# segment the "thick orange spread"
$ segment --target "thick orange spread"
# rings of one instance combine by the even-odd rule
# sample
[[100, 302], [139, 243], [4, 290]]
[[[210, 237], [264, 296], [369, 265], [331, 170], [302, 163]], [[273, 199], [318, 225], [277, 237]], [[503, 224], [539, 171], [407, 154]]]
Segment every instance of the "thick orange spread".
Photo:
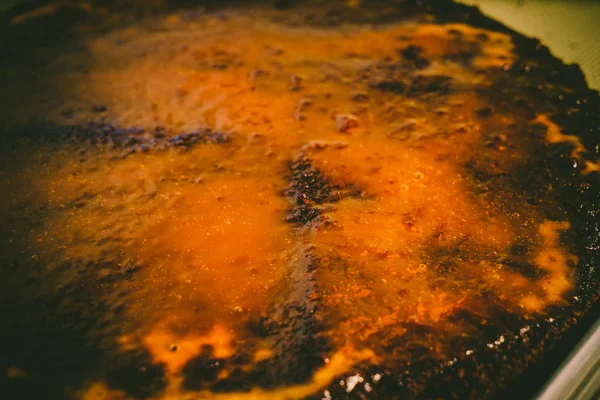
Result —
[[[45, 266], [40, 272], [51, 290], [63, 284], [52, 271], [64, 262], [83, 263], [109, 260], [129, 277], [107, 283], [113, 291], [102, 290], [101, 301], [122, 303], [126, 322], [94, 333], [128, 351], [148, 351], [154, 363], [165, 366], [168, 385], [155, 398], [194, 398], [213, 395], [207, 386], [193, 390], [182, 386], [184, 366], [210, 347], [214, 358], [231, 359], [243, 348], [253, 349], [240, 369], [246, 373], [275, 356], [275, 341], [254, 335], [247, 323], [278, 308], [276, 303], [296, 282], [294, 271], [305, 253], [319, 259], [312, 277], [319, 287], [311, 295], [319, 305], [320, 334], [330, 344], [328, 357], [306, 383], [234, 394], [232, 398], [299, 398], [316, 392], [358, 362], [369, 360], [385, 365], [403, 356], [381, 350], [387, 339], [404, 335], [411, 323], [435, 328], [438, 336], [429, 356], [441, 361], [454, 357], [447, 344], [455, 337], [477, 335], [450, 316], [462, 310], [485, 319], [489, 316], [482, 292], [499, 300], [507, 312], [529, 317], [543, 312], [549, 305], [560, 304], [572, 285], [571, 268], [578, 259], [561, 245], [560, 234], [569, 229], [569, 221], [550, 221], [528, 204], [507, 207], [499, 200], [480, 192], [462, 166], [476, 156], [482, 139], [514, 122], [512, 115], [481, 111], [487, 100], [478, 97], [476, 88], [487, 86], [486, 69], [500, 67], [513, 59], [510, 37], [461, 25], [402, 24], [377, 27], [344, 27], [329, 29], [281, 26], [271, 21], [232, 12], [223, 17], [210, 14], [189, 21], [176, 14], [86, 40], [86, 71], [64, 68], [53, 77], [63, 103], [41, 102], [36, 111], [55, 123], [81, 123], [98, 118], [88, 107], [98, 104], [107, 105], [102, 117], [119, 127], [164, 128], [168, 138], [202, 128], [231, 134], [227, 144], [203, 143], [184, 150], [138, 151], [121, 158], [112, 143], [47, 148], [41, 145], [25, 160], [16, 152], [1, 176], [0, 214], [6, 219], [15, 205], [26, 201], [29, 210], [45, 208], [37, 226], [15, 226], [7, 238]], [[303, 226], [285, 220], [292, 206], [284, 194], [289, 184], [289, 162], [302, 157], [329, 182], [353, 194], [312, 206], [319, 211], [321, 223]], [[414, 95], [418, 87], [397, 87], [390, 83], [408, 78], [383, 62], [400, 58], [399, 51], [413, 45], [428, 62], [411, 73], [425, 85], [446, 85], [440, 76], [451, 77], [452, 90]], [[496, 150], [486, 162], [503, 171], [523, 155], [507, 146], [514, 138], [498, 135]], [[126, 399], [124, 391], [110, 389], [102, 379], [90, 379], [76, 395], [84, 399]], [[513, 247], [524, 241], [529, 244], [521, 259], [542, 275], [538, 280], [526, 276], [502, 262]], [[535, 121], [548, 129], [547, 142], [571, 142], [576, 156], [585, 149], [575, 137], [564, 134], [542, 114]], [[487, 39], [467, 65], [447, 56], [462, 48], [471, 49], [484, 35]], [[105, 266], [85, 272], [91, 281], [111, 276], [113, 267]], [[78, 54], [57, 59], [69, 67], [82, 61]], [[235, 371], [227, 366], [213, 380], [225, 379]], [[31, 110], [24, 109], [13, 118], [26, 120]], [[65, 106], [76, 112], [65, 122]]]

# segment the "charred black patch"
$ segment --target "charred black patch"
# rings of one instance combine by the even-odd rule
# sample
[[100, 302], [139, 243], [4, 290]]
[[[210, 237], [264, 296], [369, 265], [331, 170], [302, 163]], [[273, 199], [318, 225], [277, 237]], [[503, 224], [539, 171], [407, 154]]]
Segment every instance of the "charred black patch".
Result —
[[495, 262], [497, 258], [493, 251], [478, 246], [472, 238], [465, 236], [446, 238], [444, 234], [443, 230], [438, 230], [423, 249], [422, 256], [422, 260], [434, 271], [439, 274], [446, 274], [453, 271], [458, 277], [456, 281], [462, 281], [466, 282], [478, 279], [478, 277], [466, 274], [459, 269], [461, 264], [468, 263], [475, 264], [484, 261]]
[[[64, 146], [73, 146], [80, 150], [82, 146], [101, 146], [109, 149], [121, 158], [135, 153], [154, 151], [162, 151], [172, 148], [187, 149], [200, 144], [224, 144], [230, 141], [231, 135], [227, 133], [211, 131], [207, 129], [174, 135], [163, 127], [159, 127], [149, 130], [135, 127], [121, 128], [108, 123], [100, 122], [91, 122], [82, 124], [55, 126], [51, 125], [39, 125], [21, 129], [20, 135], [13, 137], [12, 141], [25, 139], [32, 140], [37, 143]], [[90, 150], [86, 147], [85, 152]]]
[[144, 352], [140, 354], [137, 352], [127, 352], [119, 355], [122, 365], [114, 368], [109, 371], [106, 376], [106, 383], [111, 387], [120, 389], [133, 396], [142, 399], [150, 397], [165, 388], [167, 384], [164, 367], [163, 365], [153, 363], [150, 355]]
[[489, 39], [489, 35], [485, 33], [478, 33], [475, 38], [481, 42], [487, 42]]
[[[253, 380], [245, 369], [252, 365], [252, 358], [248, 352], [251, 348], [244, 348], [230, 358], [218, 358], [214, 356], [214, 351], [213, 347], [205, 344], [200, 355], [187, 362], [182, 371], [184, 379], [183, 386], [186, 390], [196, 391], [209, 389], [214, 392], [241, 391], [247, 391], [251, 389]], [[220, 377], [223, 372], [224, 377]]]
[[384, 92], [396, 93], [401, 94], [406, 90], [406, 85], [402, 82], [398, 80], [385, 80], [387, 81], [382, 81], [371, 85], [371, 88]]
[[[251, 380], [261, 386], [271, 388], [286, 384], [293, 384], [310, 380], [317, 369], [323, 365], [331, 346], [324, 334], [326, 329], [319, 311], [320, 296], [316, 275], [317, 269], [325, 267], [321, 258], [315, 255], [315, 248], [298, 249], [289, 279], [289, 288], [281, 294], [282, 298], [276, 301], [273, 309], [257, 320], [250, 323], [251, 330], [264, 340], [273, 343], [274, 356], [259, 363], [251, 374]], [[319, 206], [338, 201], [344, 197], [361, 195], [353, 186], [335, 184], [318, 169], [313, 166], [309, 158], [300, 154], [296, 159], [289, 163], [288, 187], [284, 194], [288, 198], [291, 208], [286, 220], [294, 223], [301, 227], [309, 226], [319, 220], [322, 215]], [[296, 234], [302, 235], [303, 230], [299, 229]]]
[[273, 3], [275, 8], [277, 9], [284, 10], [290, 9], [294, 1], [290, 0], [275, 0]]
[[463, 259], [470, 254], [463, 249], [461, 249], [460, 243], [455, 246], [437, 246], [428, 248], [426, 255], [426, 259], [433, 269], [441, 273], [447, 273], [455, 271], [457, 266], [467, 260]]
[[303, 157], [298, 160], [291, 163], [289, 167], [291, 172], [288, 189], [285, 194], [298, 205], [316, 205], [330, 202], [334, 202], [340, 199], [340, 187], [332, 184], [328, 180], [321, 171], [313, 167], [309, 159]]
[[211, 386], [211, 390], [216, 393], [237, 392], [249, 392], [252, 388], [252, 382], [247, 379], [247, 374], [243, 372], [240, 368], [234, 368], [227, 378], [221, 379], [219, 380]]
[[538, 268], [533, 265], [531, 261], [521, 257], [513, 256], [508, 255], [499, 260], [502, 264], [507, 266], [525, 277], [532, 280], [538, 280], [542, 278], [548, 274], [544, 269]]
[[[5, 392], [10, 398], [31, 398], [64, 399], [67, 395], [66, 389], [70, 387], [74, 389], [81, 388], [82, 382], [89, 380], [105, 381], [108, 386], [119, 389], [136, 398], [146, 398], [163, 389], [167, 385], [163, 366], [153, 364], [151, 357], [145, 350], [122, 352], [117, 344], [111, 341], [103, 342], [99, 336], [118, 334], [117, 325], [127, 325], [121, 312], [123, 304], [109, 301], [112, 286], [88, 278], [101, 266], [92, 263], [88, 265], [68, 264], [54, 268], [79, 272], [56, 287], [51, 293], [41, 290], [44, 284], [42, 280], [28, 280], [29, 284], [21, 286], [21, 295], [26, 292], [37, 293], [27, 299], [21, 298], [9, 307], [0, 308], [1, 318], [16, 321], [10, 326], [3, 326], [0, 331], [2, 358], [0, 366], [4, 371], [12, 364], [27, 373], [22, 379], [7, 379], [3, 376], [0, 381]], [[11, 293], [3, 293], [3, 299], [10, 299]], [[14, 275], [24, 274], [24, 270], [20, 268]]]
[[481, 156], [483, 157], [473, 158], [466, 162], [464, 165], [465, 170], [470, 173], [476, 182], [480, 183], [484, 183], [498, 180], [500, 178], [506, 175], [507, 173], [497, 161], [490, 157]]
[[286, 217], [286, 222], [297, 223], [305, 223], [314, 220], [320, 216], [321, 214], [320, 210], [314, 208], [309, 206], [295, 206], [292, 210]]
[[417, 59], [421, 56], [423, 52], [423, 48], [419, 46], [414, 45], [410, 45], [405, 48], [399, 51], [399, 52], [405, 59], [409, 60], [413, 60], [413, 61]]
[[430, 65], [430, 61], [426, 59], [423, 55], [423, 48], [419, 46], [409, 45], [409, 46], [399, 51], [400, 55], [407, 60], [411, 61], [416, 69], [423, 69]]
[[212, 346], [207, 345], [204, 346], [200, 355], [187, 362], [182, 371], [184, 378], [183, 387], [189, 390], [198, 390], [206, 387], [207, 383], [212, 385], [217, 379], [219, 372], [221, 372], [226, 365], [227, 360], [223, 359], [218, 359], [213, 356], [213, 350]]
[[475, 42], [466, 42], [460, 39], [462, 38], [457, 36], [457, 47], [456, 51], [454, 51], [444, 56], [445, 59], [453, 62], [461, 64], [466, 66], [470, 66], [474, 58], [480, 54], [481, 54], [481, 49], [479, 44]]
[[492, 116], [493, 112], [492, 108], [489, 106], [484, 106], [486, 107], [482, 107], [475, 110], [475, 114], [477, 117], [484, 118], [488, 118]]
[[313, 255], [310, 250], [303, 250], [298, 254], [299, 260], [294, 263], [290, 288], [282, 294], [282, 298], [274, 303], [273, 309], [266, 313], [259, 319], [251, 323], [252, 330], [267, 343], [271, 343], [275, 354], [270, 358], [259, 363], [251, 373], [251, 380], [261, 386], [271, 388], [286, 384], [293, 384], [310, 380], [316, 370], [324, 364], [324, 360], [331, 349], [329, 342], [324, 336], [325, 326], [319, 317], [319, 301], [320, 297], [315, 272], [321, 266], [321, 260]]
[[406, 91], [406, 95], [410, 97], [415, 97], [429, 95], [448, 95], [452, 90], [452, 78], [442, 75], [419, 75], [413, 79]]
[[316, 221], [322, 214], [318, 206], [328, 203], [334, 203], [345, 197], [352, 196], [360, 196], [359, 191], [350, 185], [339, 185], [331, 183], [329, 179], [318, 169], [313, 166], [308, 158], [304, 157], [300, 157], [289, 164], [290, 175], [288, 177], [288, 187], [285, 193], [292, 205], [290, 212], [285, 221], [302, 224], [306, 224], [312, 221]]
[[104, 105], [95, 105], [91, 107], [91, 111], [97, 113], [102, 113], [107, 111], [107, 107]]

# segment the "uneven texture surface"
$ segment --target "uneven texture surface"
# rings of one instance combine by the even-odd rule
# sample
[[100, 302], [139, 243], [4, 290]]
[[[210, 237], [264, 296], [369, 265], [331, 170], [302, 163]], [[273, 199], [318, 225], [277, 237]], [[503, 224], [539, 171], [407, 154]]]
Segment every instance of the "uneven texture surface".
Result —
[[566, 335], [573, 335], [581, 318], [593, 318], [600, 285], [597, 269], [598, 153], [600, 102], [597, 92], [590, 91], [577, 67], [563, 65], [542, 46], [482, 16], [476, 10], [449, 2], [407, 1], [226, 2], [188, 4], [123, 1], [58, 1], [4, 13], [1, 38], [9, 58], [0, 66], [3, 83], [0, 189], [1, 314], [3, 318], [0, 367], [5, 390], [20, 398], [134, 399], [257, 398], [493, 398], [535, 390], [536, 369]]

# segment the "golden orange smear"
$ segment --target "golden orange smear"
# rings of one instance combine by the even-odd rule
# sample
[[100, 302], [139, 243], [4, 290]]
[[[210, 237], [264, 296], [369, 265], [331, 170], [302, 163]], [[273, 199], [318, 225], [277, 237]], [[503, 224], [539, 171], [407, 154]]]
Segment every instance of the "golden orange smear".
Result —
[[[209, 16], [197, 23], [183, 24], [176, 18], [165, 26], [166, 31], [149, 34], [141, 29], [131, 28], [102, 37], [89, 44], [96, 66], [83, 80], [73, 75], [64, 83], [88, 99], [90, 93], [108, 105], [112, 116], [123, 124], [152, 127], [158, 124], [181, 129], [196, 129], [198, 125], [249, 133], [258, 132], [278, 142], [287, 140], [297, 144], [299, 140], [311, 138], [327, 139], [322, 134], [336, 134], [335, 126], [330, 118], [331, 114], [353, 112], [359, 106], [349, 99], [359, 88], [353, 81], [357, 72], [383, 58], [396, 56], [397, 48], [414, 44], [424, 48], [424, 56], [435, 60], [454, 50], [456, 45], [447, 31], [455, 30], [463, 33], [465, 44], [474, 41], [477, 33], [488, 32], [497, 43], [493, 46], [496, 53], [487, 54], [487, 45], [474, 61], [493, 65], [509, 62], [513, 58], [511, 41], [507, 35], [477, 29], [460, 24], [438, 25], [407, 24], [380, 29], [348, 28], [348, 32], [334, 32], [327, 30], [282, 27], [267, 21], [258, 21], [240, 16], [233, 16], [223, 21]], [[457, 80], [473, 84], [485, 78], [453, 63], [435, 61], [421, 73], [425, 75], [439, 74], [448, 71]], [[396, 101], [389, 99], [391, 104], [381, 104], [377, 101], [370, 102], [367, 112], [361, 116], [361, 130], [389, 126], [376, 115]], [[298, 103], [306, 97], [316, 96], [304, 119], [298, 119]], [[293, 76], [301, 78], [300, 90], [290, 92], [290, 80]], [[140, 56], [140, 47], [151, 46], [156, 53], [149, 57]], [[114, 40], [134, 40], [132, 44], [115, 47]], [[410, 37], [408, 41], [398, 43], [399, 36]], [[227, 62], [225, 69], [213, 68]], [[318, 98], [328, 92], [332, 97]]]
[[[334, 30], [284, 27], [269, 21], [232, 14], [224, 19], [209, 15], [185, 24], [177, 14], [155, 22], [151, 31], [136, 25], [89, 41], [90, 72], [66, 72], [55, 79], [72, 102], [88, 110], [91, 101], [109, 107], [105, 117], [120, 126], [165, 127], [167, 136], [204, 129], [233, 133], [228, 145], [200, 144], [188, 150], [171, 149], [118, 157], [110, 145], [89, 150], [84, 160], [72, 149], [32, 158], [17, 178], [31, 183], [32, 189], [15, 182], [1, 183], [24, 192], [1, 202], [2, 210], [26, 197], [33, 203], [59, 210], [45, 219], [41, 227], [28, 232], [36, 257], [49, 262], [56, 258], [84, 263], [109, 258], [111, 262], [138, 271], [122, 286], [128, 289], [125, 312], [130, 322], [118, 341], [124, 349], [145, 347], [157, 363], [165, 364], [170, 385], [160, 399], [211, 397], [276, 399], [308, 397], [360, 361], [387, 356], [374, 353], [374, 332], [403, 333], [405, 321], [435, 326], [460, 307], [486, 316], [486, 310], [472, 301], [485, 289], [496, 294], [509, 311], [527, 315], [559, 302], [573, 284], [569, 264], [577, 260], [560, 245], [559, 232], [568, 228], [568, 223], [547, 221], [531, 210], [524, 225], [477, 197], [460, 169], [489, 130], [513, 121], [499, 112], [483, 122], [473, 115], [483, 102], [472, 89], [487, 82], [482, 69], [501, 66], [514, 60], [510, 36], [461, 25], [407, 24]], [[288, 282], [292, 254], [298, 242], [313, 246], [323, 263], [316, 273], [329, 326], [327, 334], [336, 348], [328, 363], [315, 373], [310, 382], [269, 391], [256, 388], [240, 394], [183, 393], [181, 386], [183, 366], [210, 344], [221, 358], [235, 353], [238, 338], [246, 339], [245, 322], [265, 311]], [[331, 225], [314, 228], [301, 237], [284, 219], [289, 206], [284, 196], [288, 161], [304, 156], [334, 184], [353, 186], [360, 194], [320, 208]], [[439, 99], [413, 98], [370, 88], [386, 71], [373, 72], [374, 83], [360, 81], [357, 76], [408, 45], [419, 45], [432, 64], [415, 74], [423, 77], [448, 74], [462, 89]], [[540, 281], [531, 281], [488, 255], [506, 254], [519, 236], [532, 237], [536, 245], [528, 260], [549, 275]], [[465, 43], [474, 42], [481, 32], [492, 37], [473, 60], [474, 69], [443, 58], [457, 46], [449, 31], [461, 31]], [[586, 150], [575, 136], [566, 135], [543, 114], [534, 121], [547, 126], [549, 143], [570, 142], [577, 157]], [[431, 255], [432, 250], [447, 252], [459, 246], [474, 257], [453, 256], [450, 271]], [[62, 123], [61, 109], [49, 105], [49, 118]], [[99, 383], [82, 396], [92, 400], [93, 393], [109, 393]], [[255, 363], [271, 357], [271, 348], [255, 352]], [[506, 166], [520, 154], [499, 154], [497, 159]], [[85, 122], [94, 116], [83, 111], [70, 122]]]
[[570, 228], [569, 222], [564, 221], [562, 222], [546, 222], [540, 226], [539, 231], [544, 241], [542, 250], [536, 257], [535, 261], [538, 266], [549, 273], [549, 276], [545, 278], [542, 284], [548, 300], [553, 303], [559, 302], [563, 299], [563, 295], [572, 285], [571, 269], [569, 265], [576, 265], [579, 257], [566, 253], [562, 248], [559, 241], [559, 232]]
[[[583, 159], [582, 153], [587, 151], [581, 142], [580, 138], [574, 135], [567, 135], [563, 133], [561, 128], [549, 119], [548, 115], [542, 114], [537, 116], [534, 121], [543, 125], [547, 128], [546, 138], [549, 143], [571, 143], [574, 147], [571, 154], [572, 157], [581, 160]], [[583, 160], [585, 167], [581, 172], [584, 175], [594, 172], [600, 172], [600, 164], [589, 160]]]
[[255, 352], [253, 356], [253, 360], [255, 363], [258, 362], [271, 358], [273, 354], [274, 354], [272, 350], [268, 349], [260, 349]]
[[218, 358], [226, 358], [232, 355], [232, 350], [231, 344], [232, 336], [230, 332], [220, 325], [215, 325], [212, 330], [203, 336], [195, 336], [189, 335], [182, 337], [178, 337], [172, 333], [164, 330], [153, 330], [143, 338], [143, 343], [150, 352], [155, 362], [165, 364], [167, 372], [171, 374], [179, 373], [185, 364], [190, 360], [201, 353], [204, 346], [211, 346], [214, 356]]
[[98, 382], [91, 385], [86, 389], [81, 392], [79, 398], [82, 400], [130, 400], [131, 398], [126, 395], [123, 391], [112, 389], [103, 383]]
[[[337, 351], [324, 366], [317, 370], [309, 382], [271, 390], [255, 388], [248, 392], [217, 393], [205, 392], [188, 392], [180, 390], [181, 380], [175, 377], [168, 377], [169, 385], [164, 392], [151, 398], [157, 400], [191, 400], [203, 398], [210, 399], [257, 400], [288, 400], [305, 398], [323, 389], [335, 378], [346, 372], [351, 366], [360, 361], [375, 360], [375, 356], [372, 351], [364, 350], [360, 351], [349, 347], [345, 347]], [[96, 382], [81, 393], [81, 400], [123, 400], [127, 399], [123, 392], [111, 389], [101, 382]]]
[[582, 174], [586, 175], [593, 172], [600, 172], [600, 163], [595, 163], [591, 161], [587, 160], [585, 162], [585, 167], [583, 171], [582, 169]]
[[371, 360], [375, 362], [375, 356], [373, 352], [369, 350], [358, 350], [347, 346], [340, 349], [334, 353], [325, 365], [317, 370], [310, 381], [305, 383], [269, 390], [255, 388], [248, 392], [215, 394], [210, 392], [180, 392], [178, 388], [169, 393], [169, 389], [164, 393], [155, 398], [158, 400], [190, 400], [200, 398], [218, 399], [251, 400], [274, 400], [301, 399], [311, 395], [323, 389], [336, 377], [346, 372], [355, 364], [361, 361]]
[[549, 117], [544, 114], [540, 114], [542, 115], [538, 115], [534, 121], [543, 125], [547, 128], [546, 138], [549, 143], [571, 143], [573, 146], [573, 150], [571, 154], [573, 158], [580, 158], [582, 153], [586, 151], [578, 136], [573, 135], [569, 135], [563, 134], [562, 129], [558, 125], [551, 121]]

